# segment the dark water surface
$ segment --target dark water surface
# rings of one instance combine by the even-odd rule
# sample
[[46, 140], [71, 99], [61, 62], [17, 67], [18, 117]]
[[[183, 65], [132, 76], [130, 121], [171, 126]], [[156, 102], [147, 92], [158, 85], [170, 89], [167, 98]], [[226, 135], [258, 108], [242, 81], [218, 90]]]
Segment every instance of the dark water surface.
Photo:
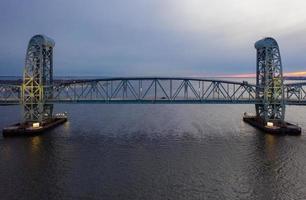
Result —
[[[70, 112], [69, 122], [45, 134], [33, 137], [13, 138], [5, 139], [0, 136], [0, 199], [155, 199], [279, 199], [306, 199], [306, 107], [287, 107], [286, 117], [288, 121], [300, 124], [304, 131], [302, 136], [298, 137], [289, 136], [279, 137], [263, 134], [241, 121], [243, 111], [254, 112], [254, 106], [250, 105], [56, 105], [56, 110]], [[0, 107], [0, 128], [17, 121], [20, 116], [20, 108], [16, 106]]]

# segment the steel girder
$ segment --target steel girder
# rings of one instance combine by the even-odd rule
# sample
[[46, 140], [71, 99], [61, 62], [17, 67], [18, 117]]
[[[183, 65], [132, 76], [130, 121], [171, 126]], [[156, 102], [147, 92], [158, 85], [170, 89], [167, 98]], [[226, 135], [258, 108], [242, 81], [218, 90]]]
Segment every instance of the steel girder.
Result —
[[286, 104], [301, 105], [306, 105], [306, 82], [301, 82], [299, 83], [295, 83], [285, 84], [284, 87], [285, 94]]
[[16, 85], [4, 84], [0, 84], [0, 105], [4, 105], [19, 104], [21, 103], [21, 86]]
[[115, 78], [111, 79], [87, 80], [61, 84], [53, 87], [53, 99], [49, 99], [49, 102], [76, 102], [84, 102], [115, 103], [182, 103], [255, 103], [255, 92], [256, 88], [255, 85], [249, 84], [246, 81], [241, 83], [237, 82], [213, 80], [197, 79], [173, 78]]
[[[153, 103], [194, 104], [263, 104], [260, 99], [253, 98], [256, 92], [256, 86], [251, 84], [217, 80], [177, 78], [139, 78], [116, 78], [93, 80], [66, 80], [61, 84], [54, 85], [47, 87], [52, 89], [53, 97], [45, 99], [45, 103], [124, 103], [128, 104], [133, 103]], [[284, 84], [284, 92], [285, 96], [284, 103], [287, 105], [306, 105], [306, 82]], [[0, 84], [0, 105], [22, 104], [21, 93], [21, 86], [6, 84]], [[133, 85], [125, 87], [125, 92], [122, 91], [124, 87], [121, 82], [126, 82], [126, 85]], [[138, 92], [135, 96], [131, 93], [132, 88]], [[155, 85], [154, 81], [156, 81], [157, 88], [155, 101]], [[201, 91], [198, 95], [194, 95], [194, 91]], [[195, 85], [199, 85], [200, 81], [200, 89]], [[172, 89], [168, 88], [172, 84]], [[143, 94], [139, 96], [139, 91]], [[123, 97], [123, 93], [128, 94]], [[140, 89], [142, 85], [146, 85]], [[115, 96], [115, 89], [117, 94]], [[135, 98], [138, 96], [142, 98]], [[149, 86], [152, 85], [149, 90]], [[162, 88], [158, 85], [160, 84]]]
[[264, 122], [273, 121], [284, 122], [285, 112], [284, 95], [283, 78], [281, 58], [279, 48], [277, 42], [272, 38], [265, 38], [260, 40], [255, 43], [255, 47], [257, 51], [257, 65], [256, 84], [257, 88], [256, 95], [256, 99], [261, 100], [263, 104], [256, 104], [256, 112], [257, 116], [261, 118]]
[[46, 100], [52, 98], [52, 90], [50, 86], [53, 84], [53, 48], [55, 44], [53, 40], [43, 35], [35, 35], [30, 39], [27, 50], [26, 55], [25, 65], [23, 79], [21, 100], [23, 105], [23, 119], [30, 122], [37, 121], [42, 121], [52, 116], [53, 105], [44, 103]]

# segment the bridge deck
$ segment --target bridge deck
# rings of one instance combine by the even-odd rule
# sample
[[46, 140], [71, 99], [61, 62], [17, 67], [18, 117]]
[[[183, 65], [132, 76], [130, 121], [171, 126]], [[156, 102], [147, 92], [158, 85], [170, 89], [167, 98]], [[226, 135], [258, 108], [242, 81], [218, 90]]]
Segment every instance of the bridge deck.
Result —
[[[85, 104], [89, 103], [112, 104], [257, 104], [262, 103], [256, 97], [256, 90], [256, 86], [245, 81], [241, 82], [222, 80], [197, 78], [179, 77], [119, 77], [115, 78], [91, 79], [66, 80], [56, 81], [52, 87], [53, 95], [44, 101], [47, 103], [76, 103]], [[288, 105], [306, 105], [306, 82], [300, 82], [296, 83], [284, 84], [285, 94], [285, 103]], [[9, 84], [0, 84], [0, 105], [12, 105], [21, 104], [21, 86], [12, 84], [10, 81]]]

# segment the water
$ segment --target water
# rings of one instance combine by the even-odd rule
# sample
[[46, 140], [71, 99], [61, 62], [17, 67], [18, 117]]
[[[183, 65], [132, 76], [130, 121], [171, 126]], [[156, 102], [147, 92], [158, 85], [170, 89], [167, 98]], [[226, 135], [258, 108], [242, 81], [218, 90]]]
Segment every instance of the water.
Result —
[[[0, 136], [0, 189], [1, 199], [138, 199], [267, 199], [306, 199], [306, 107], [287, 107], [286, 117], [288, 121], [300, 124], [305, 132], [299, 137], [286, 136], [280, 137], [263, 134], [241, 121], [243, 112], [254, 112], [254, 105], [56, 105], [56, 110], [69, 112], [69, 122], [49, 132], [39, 136], [24, 138], [11, 138], [5, 139]], [[16, 106], [0, 107], [0, 128], [17, 121], [20, 116], [20, 108]]]

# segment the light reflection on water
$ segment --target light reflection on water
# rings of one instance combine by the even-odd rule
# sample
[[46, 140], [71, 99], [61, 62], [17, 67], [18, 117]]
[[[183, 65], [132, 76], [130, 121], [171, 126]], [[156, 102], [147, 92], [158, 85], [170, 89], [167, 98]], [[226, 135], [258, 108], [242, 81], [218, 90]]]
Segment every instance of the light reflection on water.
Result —
[[[254, 106], [250, 105], [56, 105], [56, 110], [69, 112], [69, 122], [41, 136], [4, 139], [0, 137], [0, 187], [1, 199], [303, 199], [306, 195], [306, 161], [304, 152], [306, 152], [306, 140], [305, 133], [299, 137], [280, 137], [263, 134], [244, 123], [241, 119], [243, 112], [254, 112]], [[0, 127], [13, 123], [19, 118], [19, 107], [0, 107]], [[290, 121], [299, 123], [305, 132], [306, 128], [305, 118], [306, 107], [287, 107], [286, 117]]]
[[31, 151], [34, 153], [40, 150], [41, 141], [41, 137], [37, 136], [35, 137], [31, 137], [31, 143], [30, 148], [31, 146]]
[[267, 134], [266, 136], [265, 134], [265, 146], [267, 158], [267, 160], [272, 161], [276, 159], [276, 155], [277, 151], [276, 146], [277, 140], [276, 136]]

